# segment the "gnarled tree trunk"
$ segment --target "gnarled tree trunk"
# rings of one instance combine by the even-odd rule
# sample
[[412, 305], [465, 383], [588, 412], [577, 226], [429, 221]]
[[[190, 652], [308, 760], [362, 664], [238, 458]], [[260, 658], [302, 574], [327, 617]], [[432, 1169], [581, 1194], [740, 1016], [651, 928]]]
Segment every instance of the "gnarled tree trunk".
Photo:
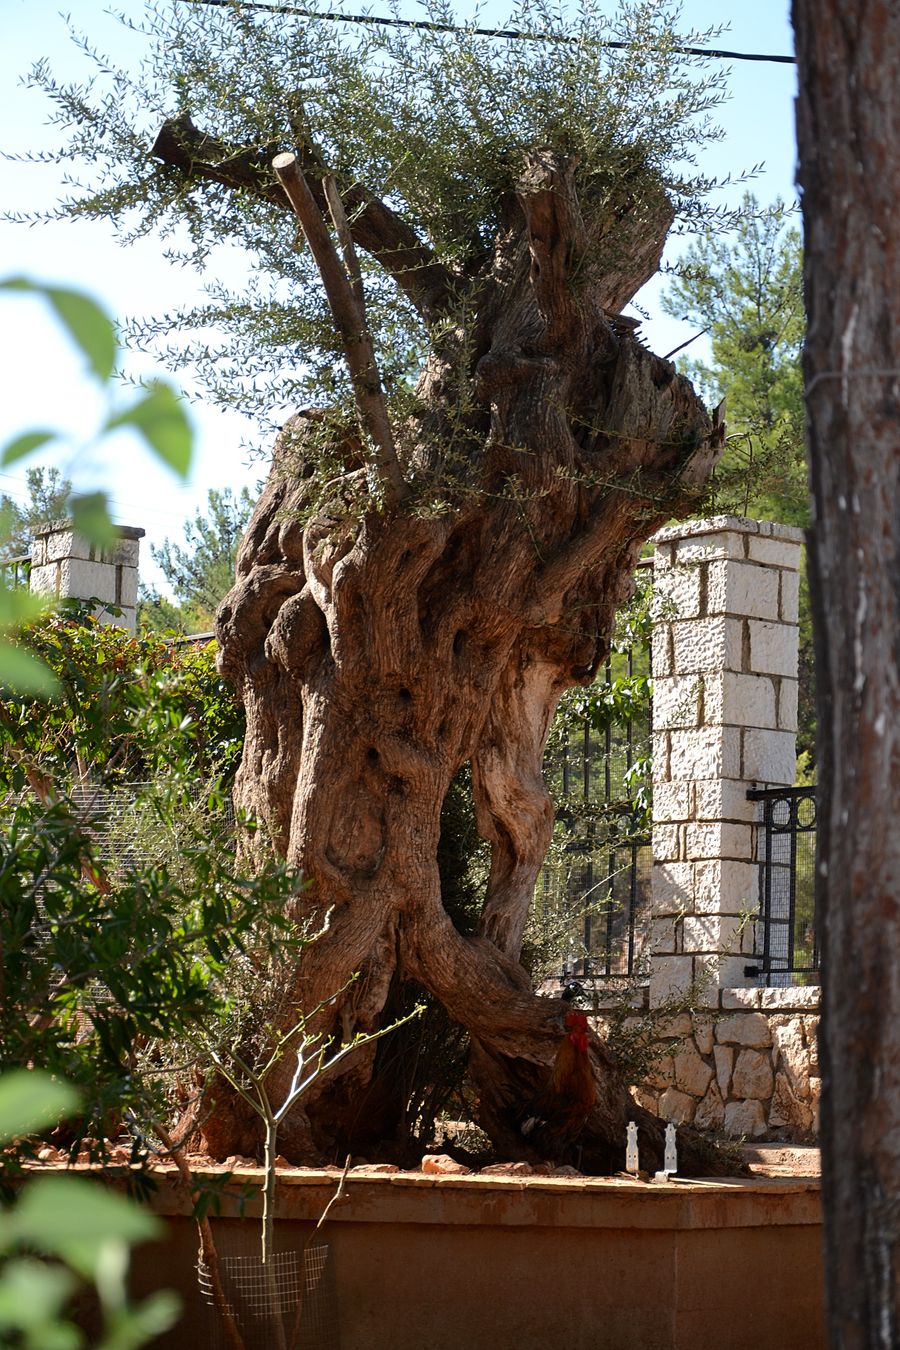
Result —
[[900, 430], [900, 238], [897, 231], [900, 106], [900, 12], [893, 0], [793, 0], [799, 71], [798, 128], [805, 239], [805, 296], [809, 323], [805, 362], [810, 472], [814, 504], [809, 555], [817, 669], [818, 845], [816, 900], [823, 973], [823, 1013], [819, 1036], [823, 1083], [822, 1148], [829, 1345], [842, 1350], [896, 1346], [900, 1343], [900, 836]]
[[[673, 367], [642, 347], [618, 311], [657, 268], [672, 210], [660, 192], [635, 200], [630, 183], [580, 202], [575, 165], [552, 149], [528, 155], [491, 255], [466, 274], [448, 272], [389, 209], [356, 186], [343, 193], [353, 239], [389, 269], [434, 336], [419, 387], [419, 414], [391, 430], [403, 481], [399, 493], [386, 475], [356, 518], [342, 502], [342, 492], [361, 492], [359, 429], [330, 429], [320, 414], [298, 415], [282, 432], [267, 485], [239, 554], [237, 583], [218, 613], [221, 662], [247, 706], [247, 739], [236, 791], [238, 803], [266, 823], [276, 850], [303, 868], [311, 885], [302, 902], [329, 927], [304, 954], [291, 994], [299, 1005], [312, 1008], [357, 977], [322, 1018], [324, 1030], [370, 1030], [379, 1025], [395, 981], [410, 980], [430, 991], [472, 1036], [471, 1068], [485, 1128], [508, 1157], [535, 1157], [519, 1128], [545, 1090], [563, 1030], [564, 1003], [536, 996], [518, 960], [528, 908], [552, 827], [552, 809], [540, 772], [546, 733], [563, 689], [590, 680], [608, 652], [616, 609], [631, 592], [634, 565], [642, 542], [701, 488], [719, 452], [723, 434]], [[443, 907], [437, 861], [442, 802], [456, 773], [469, 762], [479, 831], [492, 847], [490, 875], [477, 934], [461, 935]], [[279, 1147], [296, 1159], [361, 1145], [366, 1127], [356, 1108], [371, 1086], [375, 1050], [352, 1056], [344, 1072], [322, 1083], [285, 1124]], [[579, 1138], [585, 1171], [622, 1166], [626, 1118], [636, 1114], [610, 1051], [594, 1036], [589, 1049], [600, 1093]], [[287, 204], [273, 179], [182, 119], [165, 127], [155, 148], [172, 164]], [[350, 466], [333, 487], [333, 507], [311, 511], [309, 464], [323, 449]], [[306, 154], [307, 185], [322, 211], [329, 184]]]

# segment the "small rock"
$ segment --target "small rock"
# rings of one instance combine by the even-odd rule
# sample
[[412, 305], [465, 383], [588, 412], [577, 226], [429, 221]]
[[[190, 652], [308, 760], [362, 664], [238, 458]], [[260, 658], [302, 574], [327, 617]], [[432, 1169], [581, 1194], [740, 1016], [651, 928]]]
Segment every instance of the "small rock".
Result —
[[674, 1082], [674, 1061], [672, 1055], [668, 1054], [663, 1056], [652, 1064], [646, 1078], [647, 1085], [658, 1090], [664, 1090]]
[[658, 1096], [651, 1091], [643, 1087], [631, 1086], [629, 1089], [630, 1094], [635, 1102], [653, 1115], [658, 1115]]
[[657, 1033], [660, 1038], [670, 1038], [682, 1040], [691, 1035], [692, 1029], [692, 1020], [689, 1014], [683, 1013], [666, 1020], [659, 1025]]
[[714, 1049], [714, 1056], [716, 1068], [717, 1082], [720, 1094], [724, 1101], [728, 1098], [734, 1059], [734, 1047], [716, 1045]]
[[470, 1174], [471, 1169], [457, 1162], [444, 1153], [437, 1155], [425, 1155], [422, 1160], [421, 1169], [423, 1173], [441, 1175], [463, 1175]]
[[689, 1095], [674, 1088], [669, 1088], [661, 1096], [659, 1102], [659, 1114], [661, 1118], [676, 1125], [690, 1124], [693, 1119], [696, 1104], [694, 1098]]
[[761, 1102], [757, 1100], [730, 1101], [725, 1108], [724, 1132], [731, 1137], [757, 1138], [766, 1132], [766, 1123]]
[[290, 1163], [284, 1156], [280, 1154], [276, 1156], [275, 1162], [275, 1166], [279, 1168], [293, 1168], [294, 1164]]
[[731, 1094], [734, 1098], [743, 1099], [765, 1100], [772, 1096], [774, 1082], [770, 1056], [752, 1049], [743, 1049], [739, 1053], [732, 1077]]
[[759, 1048], [769, 1047], [772, 1043], [771, 1029], [767, 1018], [760, 1012], [750, 1012], [721, 1019], [716, 1025], [716, 1039], [719, 1044], [734, 1044]]
[[797, 1017], [776, 1028], [774, 1033], [778, 1057], [776, 1061], [777, 1066], [787, 1074], [793, 1096], [802, 1100], [809, 1097], [809, 1080], [812, 1055], [804, 1039], [802, 1021]]
[[714, 1046], [714, 1021], [709, 1015], [700, 1015], [694, 1018], [694, 1038], [699, 1054], [706, 1056], [712, 1054]]
[[700, 1130], [716, 1130], [722, 1127], [724, 1120], [724, 1104], [716, 1082], [712, 1082], [707, 1093], [696, 1109], [693, 1122], [695, 1127]]
[[794, 1092], [788, 1074], [778, 1071], [775, 1080], [775, 1086], [769, 1113], [768, 1123], [770, 1128], [789, 1127], [792, 1131], [792, 1137], [806, 1138], [810, 1133], [813, 1121], [813, 1113], [809, 1106], [803, 1103]]
[[677, 1089], [694, 1097], [701, 1098], [705, 1096], [713, 1075], [713, 1069], [704, 1061], [691, 1043], [687, 1043], [680, 1048], [674, 1057], [674, 1082]]
[[255, 1159], [241, 1155], [232, 1155], [225, 1159], [223, 1166], [232, 1170], [239, 1168], [257, 1168], [259, 1165]]
[[351, 1169], [353, 1173], [380, 1174], [390, 1174], [399, 1173], [400, 1169], [398, 1165], [387, 1163], [364, 1163], [355, 1165]]
[[812, 1112], [812, 1133], [817, 1135], [819, 1127], [819, 1114], [821, 1091], [821, 1080], [818, 1077], [810, 1079], [810, 1105]]
[[524, 1161], [495, 1164], [480, 1169], [480, 1175], [511, 1176], [525, 1176], [532, 1175], [534, 1171], [531, 1165]]
[[555, 1177], [582, 1177], [583, 1175], [579, 1170], [569, 1165], [561, 1165], [552, 1170], [549, 1175]]
[[60, 1155], [58, 1150], [52, 1146], [45, 1146], [38, 1151], [37, 1156], [38, 1160], [44, 1162], [53, 1162], [58, 1161]]

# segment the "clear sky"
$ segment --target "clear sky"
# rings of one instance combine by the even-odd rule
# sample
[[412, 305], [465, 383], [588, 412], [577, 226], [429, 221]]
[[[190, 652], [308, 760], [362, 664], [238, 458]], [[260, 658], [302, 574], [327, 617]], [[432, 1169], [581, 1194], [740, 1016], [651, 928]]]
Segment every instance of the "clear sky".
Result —
[[[194, 471], [186, 488], [148, 458], [126, 435], [109, 442], [101, 463], [69, 451], [41, 462], [59, 462], [81, 488], [107, 486], [116, 520], [147, 529], [142, 559], [142, 577], [159, 582], [146, 543], [181, 537], [182, 522], [205, 502], [209, 487], [255, 487], [265, 466], [248, 456], [248, 444], [265, 450], [265, 441], [249, 419], [215, 410], [191, 399], [198, 440]], [[199, 279], [166, 263], [159, 242], [148, 238], [124, 249], [102, 222], [65, 222], [31, 227], [0, 221], [0, 277], [20, 274], [89, 291], [119, 317], [166, 311], [201, 296]], [[75, 434], [69, 446], [89, 442], [102, 408], [82, 369], [36, 302], [0, 295], [0, 445], [30, 426], [59, 426]], [[729, 79], [730, 99], [718, 115], [727, 137], [704, 153], [703, 171], [718, 178], [765, 161], [765, 173], [751, 185], [761, 201], [793, 197], [795, 150], [793, 111], [795, 76], [792, 66], [733, 62]], [[21, 78], [35, 61], [45, 56], [62, 82], [85, 79], [86, 58], [71, 42], [56, 0], [0, 0], [3, 40], [0, 50], [1, 147], [8, 155], [53, 147], [61, 137], [47, 125], [48, 108], [42, 93], [23, 87]], [[714, 45], [741, 51], [789, 54], [793, 49], [788, 0], [684, 0], [682, 25], [703, 29], [726, 22], [730, 29]], [[7, 211], [49, 209], [63, 191], [64, 166], [0, 161], [0, 207]], [[125, 68], [137, 62], [141, 41], [111, 18], [104, 0], [80, 0], [73, 8], [78, 27]], [[691, 328], [658, 314], [659, 283], [654, 281], [638, 298], [653, 317], [643, 332], [650, 345], [663, 355], [691, 335]], [[22, 499], [24, 467], [0, 469], [0, 491]], [[130, 353], [124, 367], [134, 376], [153, 372], [148, 359]], [[122, 0], [119, 7], [136, 18], [144, 8], [140, 0]], [[345, 0], [346, 12], [356, 13], [364, 6]], [[371, 12], [387, 12], [374, 0]]]

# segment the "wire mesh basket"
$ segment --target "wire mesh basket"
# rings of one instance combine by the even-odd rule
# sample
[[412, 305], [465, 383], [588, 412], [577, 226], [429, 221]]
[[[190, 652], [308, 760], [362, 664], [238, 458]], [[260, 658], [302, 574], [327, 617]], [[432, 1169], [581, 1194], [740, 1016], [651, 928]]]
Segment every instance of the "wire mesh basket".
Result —
[[[219, 1258], [219, 1273], [223, 1292], [246, 1350], [271, 1350], [282, 1345], [287, 1350], [340, 1350], [337, 1321], [337, 1304], [333, 1270], [328, 1244], [323, 1244], [296, 1251], [277, 1252], [265, 1266], [258, 1255], [226, 1255]], [[216, 1307], [210, 1270], [201, 1260], [197, 1268], [201, 1294], [210, 1311], [211, 1334], [209, 1344], [212, 1350], [230, 1350], [234, 1342], [229, 1339], [221, 1314]]]

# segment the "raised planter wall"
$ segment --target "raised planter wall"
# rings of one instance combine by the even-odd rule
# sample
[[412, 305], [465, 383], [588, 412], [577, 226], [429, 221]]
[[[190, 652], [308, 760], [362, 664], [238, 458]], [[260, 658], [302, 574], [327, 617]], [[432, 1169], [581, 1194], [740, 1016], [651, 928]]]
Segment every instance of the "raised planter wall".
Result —
[[[785, 1350], [817, 1350], [824, 1346], [819, 1186], [813, 1181], [748, 1180], [643, 1184], [627, 1180], [370, 1175], [358, 1170], [348, 1177], [348, 1198], [322, 1232], [334, 1258], [341, 1350], [541, 1350], [557, 1345], [574, 1350], [754, 1350], [762, 1344]], [[166, 1180], [153, 1201], [170, 1226], [167, 1241], [137, 1255], [136, 1290], [176, 1287], [186, 1300], [185, 1318], [159, 1347], [202, 1347], [207, 1313], [197, 1298], [194, 1273], [197, 1239], [184, 1201]], [[279, 1249], [298, 1249], [335, 1190], [336, 1175], [299, 1171], [279, 1176], [276, 1234]], [[258, 1241], [258, 1223], [247, 1218], [215, 1220], [221, 1252], [252, 1253]], [[260, 1173], [240, 1171], [224, 1196], [223, 1213], [236, 1213], [235, 1182], [259, 1182]], [[247, 1216], [258, 1215], [258, 1199], [247, 1205]]]

